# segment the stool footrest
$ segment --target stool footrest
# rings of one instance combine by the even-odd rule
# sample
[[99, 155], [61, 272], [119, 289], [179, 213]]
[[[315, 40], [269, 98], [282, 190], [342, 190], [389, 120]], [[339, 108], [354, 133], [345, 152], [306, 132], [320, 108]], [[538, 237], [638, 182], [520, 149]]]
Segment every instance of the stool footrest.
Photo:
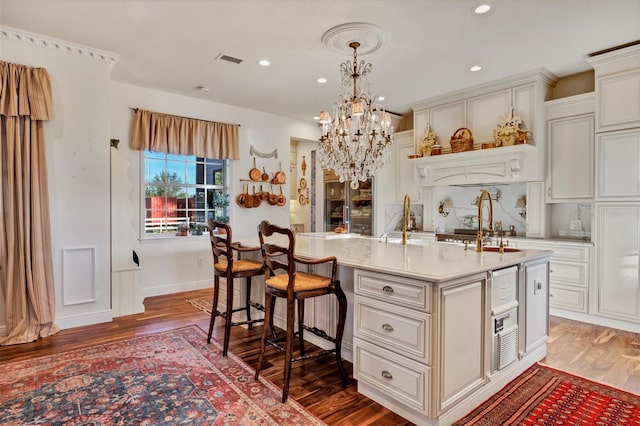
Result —
[[316, 327], [307, 327], [309, 326], [303, 324], [303, 326], [304, 330], [308, 331], [313, 334], [324, 339], [329, 341], [335, 344], [336, 340], [330, 336], [323, 330], [320, 329]]
[[231, 325], [232, 326], [243, 325], [248, 324], [252, 324], [262, 322], [264, 322], [264, 319], [252, 319], [254, 320], [249, 320], [236, 322], [232, 322]]

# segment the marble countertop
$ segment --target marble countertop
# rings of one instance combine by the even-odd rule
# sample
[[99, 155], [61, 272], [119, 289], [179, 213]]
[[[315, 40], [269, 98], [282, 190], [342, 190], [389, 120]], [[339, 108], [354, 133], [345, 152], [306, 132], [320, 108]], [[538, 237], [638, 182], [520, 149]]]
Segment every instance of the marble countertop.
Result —
[[[439, 282], [497, 269], [551, 255], [552, 251], [532, 250], [528, 249], [501, 254], [496, 252], [476, 252], [471, 246], [467, 251], [461, 246], [425, 240], [410, 240], [406, 246], [393, 239], [386, 243], [376, 238], [359, 236], [355, 234], [313, 233], [296, 234], [296, 243], [295, 252], [297, 256], [314, 259], [332, 256], [336, 256], [339, 265], [370, 270]], [[242, 243], [253, 244], [249, 240]]]

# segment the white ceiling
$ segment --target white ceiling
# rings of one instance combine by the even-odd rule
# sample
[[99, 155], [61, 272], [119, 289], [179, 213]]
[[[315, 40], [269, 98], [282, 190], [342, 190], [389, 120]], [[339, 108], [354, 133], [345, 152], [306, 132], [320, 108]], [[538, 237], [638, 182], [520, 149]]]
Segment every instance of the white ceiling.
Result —
[[[591, 69], [585, 60], [589, 53], [640, 39], [640, 0], [489, 0], [493, 8], [488, 14], [476, 15], [472, 10], [481, 1], [461, 0], [0, 0], [0, 24], [116, 53], [121, 57], [112, 70], [113, 80], [307, 120], [333, 105], [339, 93], [339, 64], [347, 59], [323, 46], [320, 38], [330, 27], [349, 22], [367, 22], [382, 27], [387, 40], [378, 51], [362, 57], [373, 64], [370, 79], [374, 93], [385, 96], [384, 106], [389, 110], [401, 114], [410, 112], [412, 104], [437, 95], [543, 67], [560, 77]], [[244, 60], [238, 65], [214, 59], [222, 53]], [[483, 70], [474, 74], [467, 70], [473, 64], [482, 64]], [[266, 57], [273, 65], [265, 68], [256, 63]], [[322, 86], [315, 82], [321, 75], [330, 81]], [[196, 86], [210, 86], [208, 94], [197, 91]]]

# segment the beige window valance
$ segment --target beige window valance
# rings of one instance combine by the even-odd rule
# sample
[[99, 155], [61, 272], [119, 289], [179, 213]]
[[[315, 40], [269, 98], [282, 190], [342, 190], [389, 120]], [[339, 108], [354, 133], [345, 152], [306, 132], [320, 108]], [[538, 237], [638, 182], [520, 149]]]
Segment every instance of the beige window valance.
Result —
[[0, 114], [8, 117], [27, 116], [34, 120], [49, 120], [54, 118], [54, 111], [51, 86], [48, 71], [43, 68], [34, 68], [24, 65], [0, 61]]
[[147, 150], [174, 154], [189, 155], [217, 159], [230, 159], [235, 160], [239, 159], [239, 125], [214, 122], [177, 116], [137, 109], [135, 115], [131, 147], [137, 150]]

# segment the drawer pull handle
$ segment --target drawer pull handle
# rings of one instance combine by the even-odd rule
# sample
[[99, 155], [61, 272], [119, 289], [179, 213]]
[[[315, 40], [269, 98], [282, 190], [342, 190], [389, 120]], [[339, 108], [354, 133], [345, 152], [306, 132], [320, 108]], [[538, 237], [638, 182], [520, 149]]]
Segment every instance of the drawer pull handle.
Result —
[[392, 379], [393, 377], [391, 373], [385, 370], [383, 370], [381, 374], [383, 378], [388, 379]]
[[390, 294], [394, 292], [393, 288], [390, 286], [384, 286], [382, 289], [382, 291], [388, 294]]
[[382, 329], [386, 331], [392, 331], [394, 330], [392, 325], [388, 324], [386, 324], [386, 323], [382, 325]]

